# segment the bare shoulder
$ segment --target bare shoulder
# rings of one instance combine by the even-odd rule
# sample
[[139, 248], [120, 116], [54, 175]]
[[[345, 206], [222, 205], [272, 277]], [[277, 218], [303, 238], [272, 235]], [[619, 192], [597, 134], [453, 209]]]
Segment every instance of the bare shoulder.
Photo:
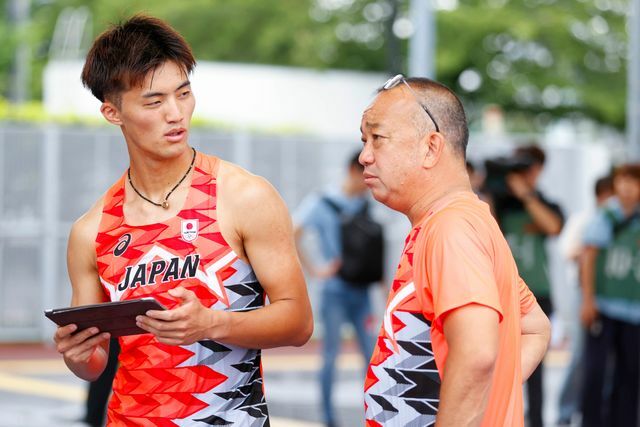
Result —
[[100, 198], [93, 206], [72, 225], [67, 248], [67, 267], [70, 280], [73, 291], [72, 296], [72, 305], [77, 305], [95, 303], [103, 301], [104, 297], [99, 284], [97, 269], [97, 256], [95, 248], [95, 243], [102, 214], [103, 198]]
[[103, 203], [103, 197], [101, 197], [88, 211], [81, 216], [73, 223], [70, 234], [70, 243], [77, 244], [84, 246], [89, 244], [93, 245], [97, 236], [102, 215]]
[[264, 178], [252, 174], [240, 167], [227, 162], [222, 162], [218, 174], [218, 200], [217, 205], [218, 221], [223, 236], [240, 257], [250, 259], [252, 255], [250, 250], [255, 248], [255, 243], [259, 246], [276, 238], [284, 240], [293, 239], [291, 218], [284, 202], [274, 187]]
[[219, 179], [219, 195], [224, 201], [224, 205], [228, 207], [233, 208], [234, 214], [250, 213], [245, 210], [268, 208], [264, 204], [280, 204], [285, 205], [277, 191], [269, 181], [262, 177], [255, 175], [240, 167], [229, 162], [221, 161], [221, 163], [218, 175]]

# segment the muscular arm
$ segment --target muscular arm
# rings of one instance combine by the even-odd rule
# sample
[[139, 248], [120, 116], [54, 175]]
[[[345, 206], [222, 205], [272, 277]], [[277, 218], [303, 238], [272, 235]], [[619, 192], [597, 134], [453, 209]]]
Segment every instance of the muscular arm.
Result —
[[262, 308], [244, 312], [235, 312], [212, 310], [203, 306], [191, 291], [180, 287], [170, 290], [170, 294], [183, 300], [179, 308], [162, 312], [152, 311], [138, 318], [139, 326], [156, 335], [161, 342], [176, 345], [188, 344], [203, 339], [210, 339], [247, 348], [268, 348], [290, 345], [303, 345], [310, 337], [314, 325], [304, 279], [296, 251], [291, 221], [286, 206], [273, 187], [261, 178], [240, 171], [234, 166], [222, 165], [219, 175], [219, 200], [218, 217], [223, 235], [241, 257], [250, 263], [270, 302]]
[[523, 383], [527, 380], [542, 360], [546, 352], [550, 338], [550, 324], [548, 318], [536, 302], [535, 305], [528, 313], [521, 317], [520, 323], [521, 327], [521, 357], [522, 377]]
[[231, 313], [229, 318], [230, 326], [225, 336], [219, 337], [221, 341], [243, 346], [250, 346], [264, 348], [288, 345], [303, 345], [310, 337], [313, 327], [313, 321], [304, 278], [297, 255], [290, 216], [284, 203], [273, 187], [265, 181], [254, 177], [253, 189], [245, 201], [249, 204], [238, 217], [241, 225], [241, 235], [246, 255], [258, 278], [269, 298], [270, 304], [261, 309], [243, 313]]
[[[72, 298], [71, 305], [76, 306], [104, 302], [104, 295], [100, 287], [96, 263], [96, 257], [94, 244], [99, 222], [99, 207], [96, 206], [73, 225], [69, 238], [67, 257], [68, 271], [72, 289]], [[89, 381], [95, 380], [103, 371], [108, 359], [108, 333], [101, 333], [95, 328], [90, 328], [72, 335], [77, 327], [72, 324], [58, 328], [54, 336], [57, 349], [63, 355], [65, 363], [76, 376]]]
[[498, 336], [499, 316], [496, 311], [488, 307], [476, 304], [470, 304], [454, 310], [445, 316], [443, 327], [449, 351], [443, 376], [436, 426], [440, 427], [451, 426], [459, 427], [480, 425], [487, 405], [494, 367], [498, 352], [499, 334]]

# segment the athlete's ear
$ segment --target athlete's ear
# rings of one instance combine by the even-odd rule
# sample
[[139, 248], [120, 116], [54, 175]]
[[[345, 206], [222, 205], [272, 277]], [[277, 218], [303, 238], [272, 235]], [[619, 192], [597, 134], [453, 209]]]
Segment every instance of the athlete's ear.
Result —
[[122, 125], [121, 117], [120, 116], [120, 112], [117, 106], [109, 100], [105, 100], [100, 107], [100, 111], [107, 121], [113, 124], [118, 126]]

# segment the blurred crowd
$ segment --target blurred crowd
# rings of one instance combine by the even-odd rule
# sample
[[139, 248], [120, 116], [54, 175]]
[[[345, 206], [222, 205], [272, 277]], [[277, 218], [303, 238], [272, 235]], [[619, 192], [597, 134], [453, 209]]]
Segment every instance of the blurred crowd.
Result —
[[[638, 421], [638, 385], [640, 361], [640, 271], [638, 262], [640, 255], [640, 165], [623, 164], [596, 181], [593, 191], [594, 205], [588, 209], [566, 217], [559, 204], [547, 197], [539, 188], [539, 179], [546, 163], [546, 153], [534, 142], [515, 149], [511, 155], [488, 159], [482, 164], [467, 163], [467, 170], [473, 191], [489, 205], [509, 244], [520, 274], [534, 294], [545, 314], [564, 326], [555, 329], [564, 331], [562, 340], [570, 354], [557, 404], [557, 426], [636, 426]], [[325, 332], [324, 363], [320, 376], [324, 416], [328, 425], [335, 425], [332, 396], [335, 361], [339, 344], [339, 332], [344, 321], [354, 328], [365, 362], [370, 356], [370, 328], [371, 304], [367, 288], [349, 286], [339, 280], [338, 264], [313, 265], [302, 252], [303, 264], [311, 275], [325, 281], [320, 298], [320, 318]], [[359, 211], [365, 205], [366, 189], [361, 183], [361, 169], [355, 156], [349, 164], [343, 185], [321, 194], [312, 193], [293, 214], [300, 234], [304, 229], [315, 228], [321, 238], [321, 249], [326, 260], [335, 259], [339, 244], [340, 217], [327, 200], [333, 200], [351, 213]], [[526, 383], [528, 427], [544, 427], [544, 364], [542, 362]], [[550, 275], [550, 257], [548, 241], [551, 237], [557, 239], [557, 252], [562, 258], [566, 281], [553, 281]], [[554, 294], [568, 298], [559, 305], [567, 306], [568, 315], [560, 316], [554, 312]], [[553, 285], [564, 287], [560, 292], [552, 292]]]
[[[545, 152], [534, 144], [515, 149], [513, 155], [487, 160], [483, 166], [484, 174], [474, 164], [468, 162], [467, 167], [472, 185], [479, 196], [489, 203], [511, 248], [521, 276], [532, 290], [546, 314], [550, 317], [554, 312], [546, 239], [558, 235], [559, 251], [567, 268], [567, 282], [553, 285], [565, 287], [561, 293], [570, 298], [562, 302], [570, 308], [565, 330], [571, 356], [558, 402], [557, 426], [636, 426], [638, 422], [638, 385], [640, 361], [640, 271], [638, 262], [640, 254], [640, 164], [621, 164], [608, 175], [597, 180], [593, 192], [595, 207], [566, 218], [558, 205], [548, 199], [538, 188], [538, 179], [545, 165]], [[528, 425], [533, 427], [543, 426], [543, 399], [542, 374], [545, 364], [541, 364], [526, 384], [528, 399]]]

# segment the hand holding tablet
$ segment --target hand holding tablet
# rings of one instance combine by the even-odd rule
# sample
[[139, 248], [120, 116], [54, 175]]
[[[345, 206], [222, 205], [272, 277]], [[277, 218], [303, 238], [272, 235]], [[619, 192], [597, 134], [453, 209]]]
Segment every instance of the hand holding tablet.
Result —
[[96, 327], [101, 332], [108, 332], [112, 338], [130, 335], [143, 334], [148, 332], [136, 326], [136, 316], [143, 315], [149, 310], [166, 310], [164, 306], [151, 297], [146, 298], [72, 307], [45, 310], [45, 316], [60, 326], [76, 324], [78, 332], [91, 327]]

